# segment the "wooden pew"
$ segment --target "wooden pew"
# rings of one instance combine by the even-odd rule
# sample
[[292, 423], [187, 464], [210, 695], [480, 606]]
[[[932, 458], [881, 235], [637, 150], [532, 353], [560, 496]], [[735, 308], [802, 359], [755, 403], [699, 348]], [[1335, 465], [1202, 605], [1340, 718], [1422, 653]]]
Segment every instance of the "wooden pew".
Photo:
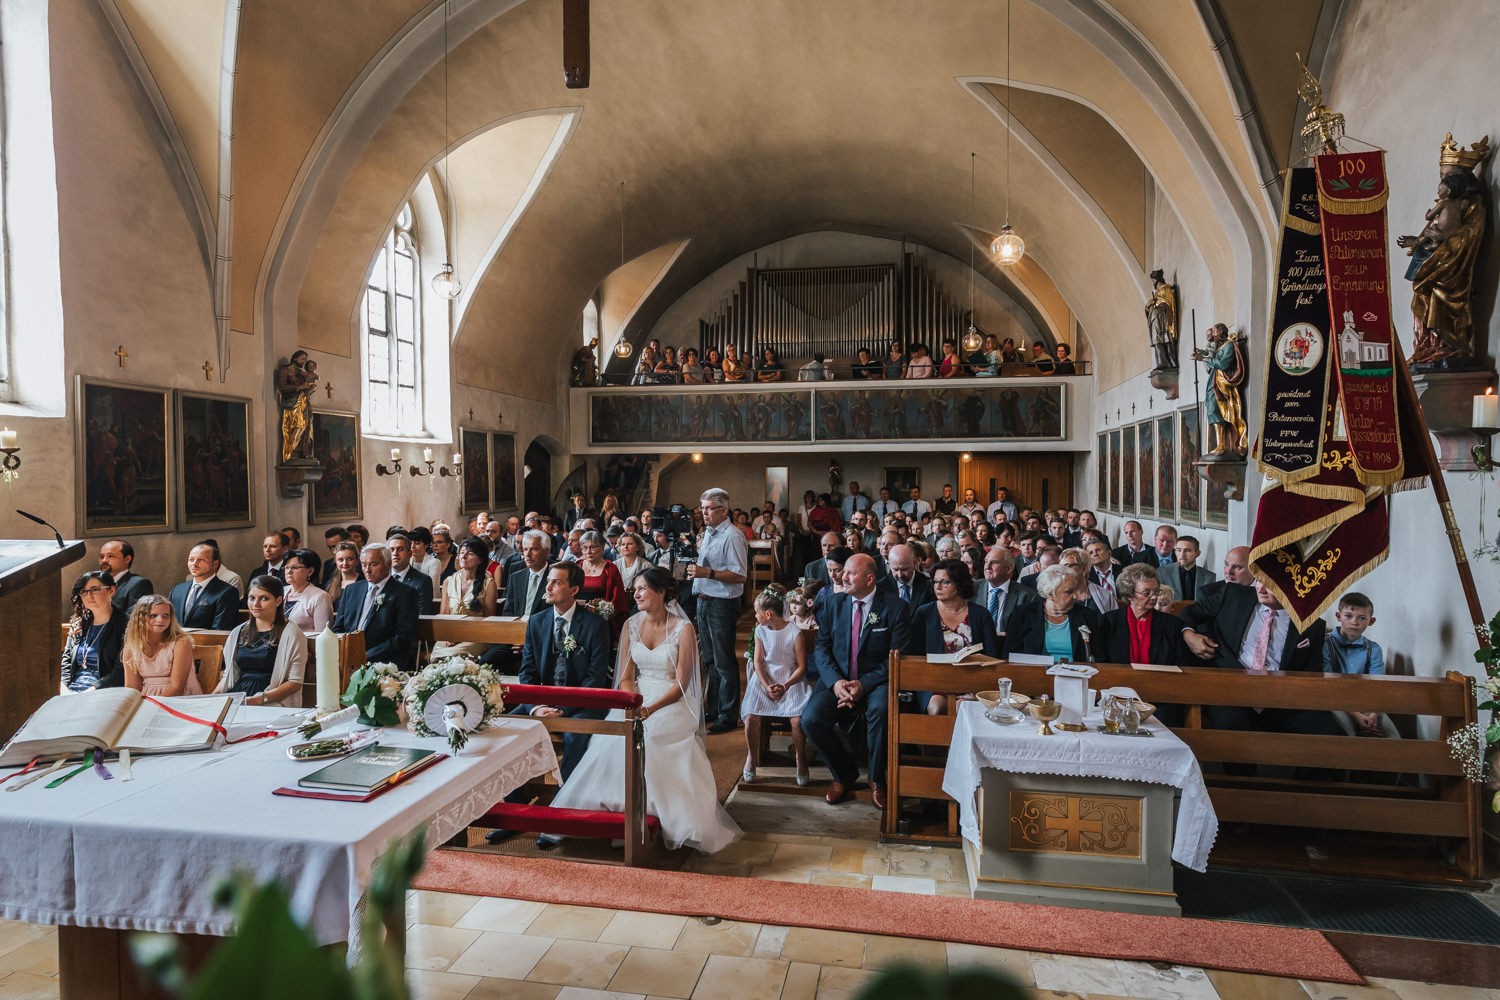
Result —
[[514, 684], [505, 686], [505, 704], [546, 704], [559, 707], [621, 708], [626, 716], [621, 720], [545, 717], [537, 719], [552, 733], [581, 732], [625, 737], [625, 808], [620, 813], [505, 802], [497, 803], [470, 825], [478, 827], [610, 840], [624, 840], [624, 865], [632, 867], [651, 867], [659, 857], [660, 820], [647, 814], [644, 728], [638, 712], [643, 701], [638, 693], [614, 689], [577, 688]]
[[465, 642], [479, 642], [493, 644], [521, 645], [524, 641], [527, 620], [523, 618], [510, 618], [501, 616], [477, 617], [458, 615], [423, 615], [419, 620], [418, 639], [429, 647], [439, 641], [454, 643]]
[[[1091, 687], [1132, 686], [1147, 702], [1187, 705], [1187, 724], [1175, 730], [1202, 764], [1237, 763], [1428, 776], [1423, 787], [1234, 776], [1204, 773], [1220, 822], [1442, 837], [1456, 844], [1455, 862], [1464, 879], [1477, 880], [1483, 872], [1480, 786], [1467, 781], [1445, 742], [1449, 735], [1478, 718], [1468, 676], [1451, 671], [1441, 678], [1288, 672], [1261, 676], [1214, 668], [1183, 668], [1182, 674], [1132, 670], [1128, 665], [1099, 664]], [[885, 838], [952, 842], [957, 839], [956, 806], [942, 791], [943, 761], [901, 754], [903, 748], [949, 747], [954, 717], [899, 712], [898, 691], [974, 692], [994, 689], [996, 677], [1010, 676], [1018, 693], [1038, 695], [1053, 689], [1045, 668], [977, 658], [960, 665], [928, 664], [926, 657], [891, 654], [888, 730], [888, 802], [882, 831]], [[1398, 715], [1433, 716], [1439, 720], [1437, 739], [1381, 739], [1204, 729], [1204, 705], [1372, 711]], [[901, 797], [934, 799], [949, 803], [949, 825], [943, 832], [902, 836], [899, 831]]]

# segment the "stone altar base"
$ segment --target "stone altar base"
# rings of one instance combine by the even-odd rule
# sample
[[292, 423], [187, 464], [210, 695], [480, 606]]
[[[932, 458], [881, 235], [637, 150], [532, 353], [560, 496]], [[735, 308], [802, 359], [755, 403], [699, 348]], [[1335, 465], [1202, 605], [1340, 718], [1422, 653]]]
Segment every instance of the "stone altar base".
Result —
[[983, 772], [979, 803], [982, 848], [966, 839], [963, 844], [972, 897], [976, 898], [1174, 916], [1181, 912], [1174, 893], [1171, 854], [1173, 840], [1175, 789], [1166, 785], [1069, 776], [1018, 774], [987, 768]]

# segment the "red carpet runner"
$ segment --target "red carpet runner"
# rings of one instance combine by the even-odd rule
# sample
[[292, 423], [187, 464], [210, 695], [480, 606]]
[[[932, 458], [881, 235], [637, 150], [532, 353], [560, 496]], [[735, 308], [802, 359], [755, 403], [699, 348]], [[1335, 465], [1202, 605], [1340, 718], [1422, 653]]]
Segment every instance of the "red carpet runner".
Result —
[[414, 883], [418, 889], [690, 916], [714, 916], [741, 921], [903, 936], [1050, 953], [1172, 963], [1248, 973], [1356, 984], [1364, 981], [1319, 931], [1219, 921], [1142, 915], [771, 881], [748, 878], [649, 870], [441, 849], [432, 855]]

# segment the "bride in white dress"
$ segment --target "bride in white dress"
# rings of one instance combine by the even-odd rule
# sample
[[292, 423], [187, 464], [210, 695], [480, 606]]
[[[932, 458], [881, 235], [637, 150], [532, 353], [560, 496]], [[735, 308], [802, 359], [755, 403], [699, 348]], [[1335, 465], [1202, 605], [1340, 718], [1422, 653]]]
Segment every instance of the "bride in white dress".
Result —
[[[702, 701], [697, 638], [694, 628], [671, 598], [673, 582], [670, 572], [654, 566], [638, 575], [634, 583], [634, 598], [640, 611], [626, 622], [617, 659], [616, 687], [641, 693], [645, 738], [645, 771], [648, 813], [659, 818], [665, 843], [672, 849], [684, 845], [712, 854], [741, 837], [741, 831], [720, 804], [702, 733]], [[625, 785], [623, 736], [592, 736], [586, 753], [551, 804], [560, 807], [623, 811]], [[614, 710], [609, 718], [623, 719], [623, 710]]]

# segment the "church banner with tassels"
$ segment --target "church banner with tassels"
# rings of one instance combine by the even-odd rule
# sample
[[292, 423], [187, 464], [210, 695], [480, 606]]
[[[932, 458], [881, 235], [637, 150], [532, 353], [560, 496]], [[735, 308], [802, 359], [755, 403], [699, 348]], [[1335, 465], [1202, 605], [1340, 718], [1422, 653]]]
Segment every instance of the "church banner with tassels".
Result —
[[1427, 474], [1418, 424], [1398, 406], [1395, 378], [1404, 377], [1390, 319], [1384, 209], [1387, 192], [1379, 153], [1359, 153], [1362, 169], [1343, 155], [1318, 158], [1318, 167], [1294, 168], [1288, 176], [1265, 374], [1265, 418], [1255, 454], [1260, 470], [1273, 481], [1261, 494], [1252, 540], [1252, 571], [1278, 598], [1300, 630], [1324, 613], [1353, 581], [1385, 561], [1389, 543], [1388, 491], [1420, 484]]

